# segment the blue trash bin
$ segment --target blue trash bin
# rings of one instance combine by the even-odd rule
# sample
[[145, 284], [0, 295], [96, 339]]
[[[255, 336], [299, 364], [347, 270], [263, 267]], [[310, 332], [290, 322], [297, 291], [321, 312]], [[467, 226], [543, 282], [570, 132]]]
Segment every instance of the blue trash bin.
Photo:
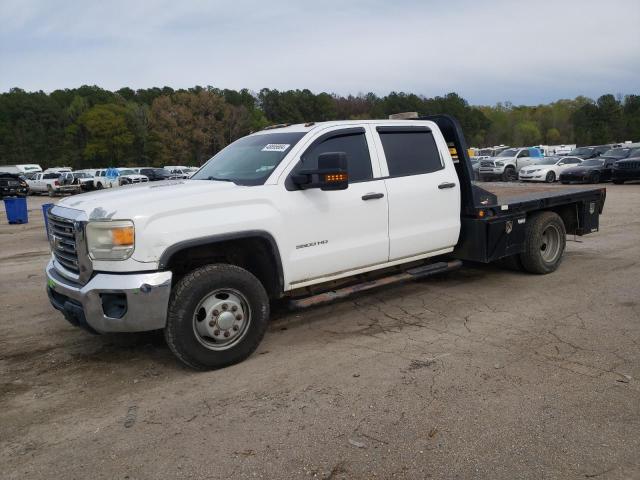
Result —
[[47, 203], [42, 205], [42, 210], [44, 219], [45, 231], [48, 238], [48, 214], [50, 210], [54, 205], [53, 203]]
[[28, 219], [27, 202], [25, 197], [8, 197], [3, 199], [5, 207], [7, 218], [9, 224], [19, 224], [28, 223]]

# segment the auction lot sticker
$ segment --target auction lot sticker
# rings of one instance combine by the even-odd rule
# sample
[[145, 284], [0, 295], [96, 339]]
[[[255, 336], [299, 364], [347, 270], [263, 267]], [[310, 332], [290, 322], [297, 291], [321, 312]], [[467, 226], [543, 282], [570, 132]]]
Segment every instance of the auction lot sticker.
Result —
[[281, 152], [285, 152], [290, 146], [290, 144], [268, 144], [263, 147], [262, 151]]

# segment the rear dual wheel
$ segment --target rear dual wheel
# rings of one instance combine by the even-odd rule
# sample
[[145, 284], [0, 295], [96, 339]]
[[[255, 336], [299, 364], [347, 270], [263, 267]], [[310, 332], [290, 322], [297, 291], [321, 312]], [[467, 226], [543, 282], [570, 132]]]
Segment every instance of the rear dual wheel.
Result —
[[508, 269], [518, 271], [525, 271], [537, 274], [546, 274], [555, 271], [561, 263], [566, 244], [566, 230], [562, 218], [554, 212], [545, 211], [535, 214], [527, 220], [524, 249], [522, 253], [503, 258], [499, 261], [500, 265]]

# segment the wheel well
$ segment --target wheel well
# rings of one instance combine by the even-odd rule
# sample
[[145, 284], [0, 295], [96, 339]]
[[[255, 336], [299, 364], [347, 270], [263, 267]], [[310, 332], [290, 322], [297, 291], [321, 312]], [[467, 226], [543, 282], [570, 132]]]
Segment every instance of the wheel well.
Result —
[[572, 204], [566, 205], [550, 208], [549, 211], [552, 211], [559, 215], [563, 221], [567, 234], [574, 234], [578, 227], [578, 204], [574, 203]]
[[225, 240], [215, 241], [184, 247], [172, 252], [170, 258], [165, 262], [161, 261], [165, 268], [173, 273], [173, 283], [177, 282], [187, 273], [201, 266], [214, 263], [225, 263], [235, 265], [247, 270], [256, 276], [264, 286], [270, 298], [279, 298], [283, 291], [283, 281], [280, 260], [274, 245], [267, 238], [259, 237], [244, 237]]

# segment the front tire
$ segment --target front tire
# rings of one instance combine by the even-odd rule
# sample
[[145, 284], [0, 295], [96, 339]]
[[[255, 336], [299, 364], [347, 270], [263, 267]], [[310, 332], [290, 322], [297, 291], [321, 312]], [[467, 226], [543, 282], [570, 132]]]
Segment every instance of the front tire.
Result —
[[591, 177], [591, 183], [598, 184], [596, 183], [600, 183], [600, 174], [597, 172], [595, 172]]
[[531, 273], [542, 274], [550, 273], [556, 270], [561, 263], [566, 244], [566, 229], [562, 218], [554, 212], [545, 211], [534, 215], [527, 223], [527, 230], [525, 234], [525, 246], [524, 250], [520, 255], [520, 259], [525, 270]]
[[555, 173], [553, 171], [549, 171], [546, 176], [545, 179], [546, 183], [554, 183], [556, 179]]
[[504, 172], [503, 175], [503, 181], [513, 181], [517, 180], [517, 174], [515, 168], [511, 167], [506, 167]]
[[189, 367], [200, 370], [216, 369], [238, 363], [251, 355], [260, 343], [267, 329], [269, 316], [269, 299], [264, 287], [258, 279], [248, 271], [235, 265], [223, 264], [213, 264], [201, 267], [184, 276], [173, 289], [170, 300], [165, 336], [166, 342], [177, 358]]

